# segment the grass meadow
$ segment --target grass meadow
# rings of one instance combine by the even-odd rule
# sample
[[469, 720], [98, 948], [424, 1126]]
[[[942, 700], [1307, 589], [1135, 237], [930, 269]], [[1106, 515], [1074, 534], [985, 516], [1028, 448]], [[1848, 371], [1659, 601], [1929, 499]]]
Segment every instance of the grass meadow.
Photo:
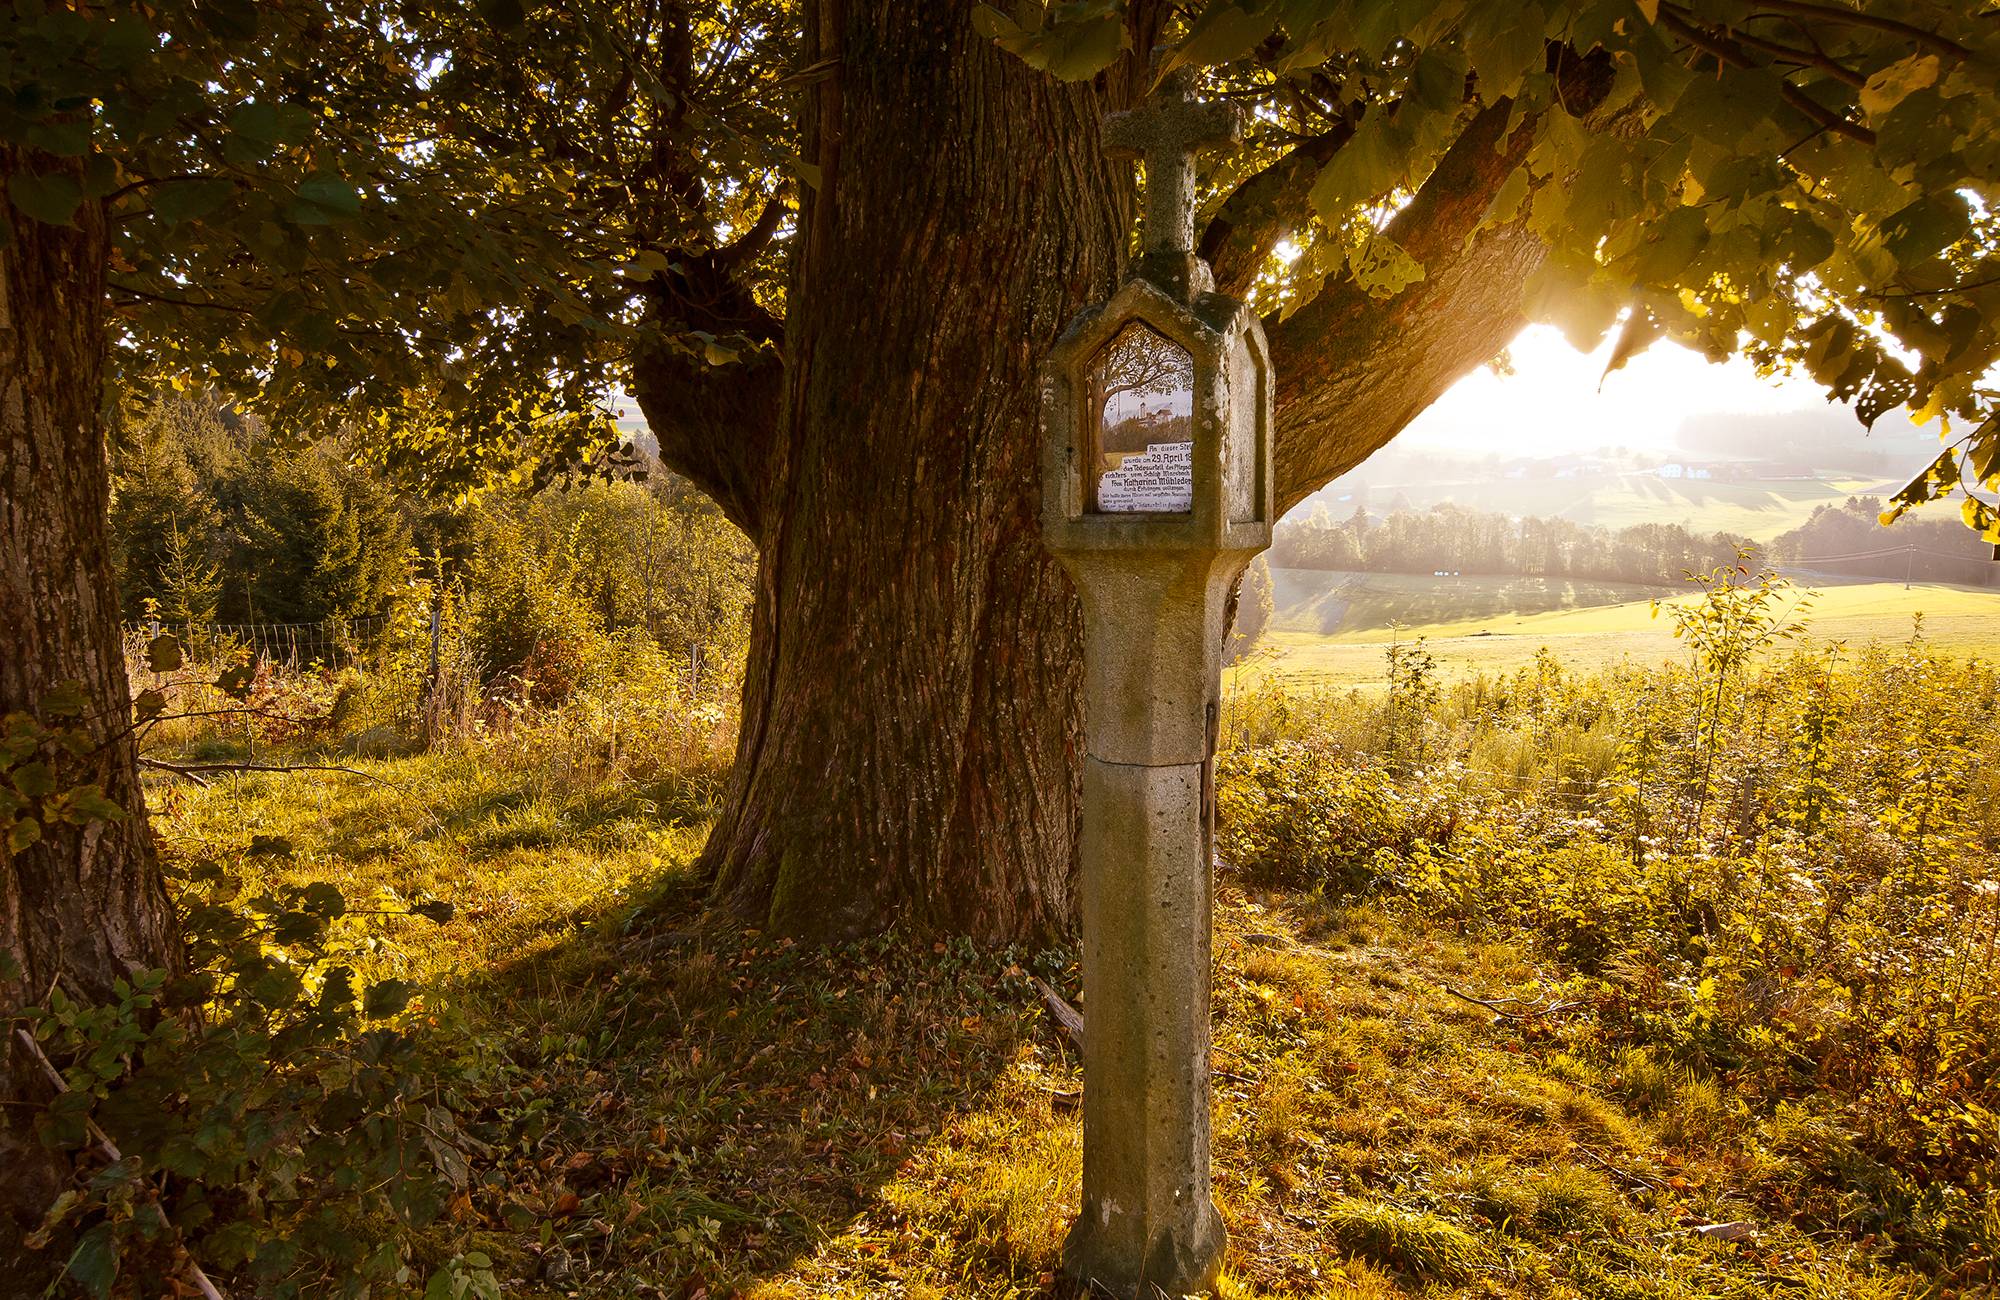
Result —
[[[1010, 1299], [1057, 1296], [1060, 1243], [1079, 1200], [1080, 1062], [1025, 979], [1038, 972], [1079, 999], [1072, 953], [997, 953], [885, 940], [822, 953], [704, 920], [691, 870], [708, 787], [549, 786], [533, 769], [465, 753], [356, 763], [361, 774], [256, 775], [159, 793], [168, 849], [178, 858], [276, 836], [290, 847], [245, 869], [244, 891], [325, 881], [386, 909], [414, 897], [454, 899], [452, 921], [353, 918], [362, 978], [406, 978], [427, 991], [411, 1015], [443, 1007], [494, 1063], [477, 1106], [491, 1144], [468, 1186], [417, 1246], [423, 1270], [476, 1251], [509, 1296]], [[1942, 1295], [1924, 1272], [1888, 1261], [1882, 1239], [1795, 1225], [1781, 1209], [1788, 1188], [1813, 1179], [1811, 1151], [1769, 1149], [1760, 1117], [1712, 1077], [1669, 1059], [1598, 1050], [1592, 1015], [1530, 1015], [1559, 969], [1510, 937], [1429, 923], [1402, 907], [1225, 877], [1219, 896], [1214, 1012], [1216, 1190], [1231, 1236], [1225, 1297], [1236, 1299], [1455, 1297], [1878, 1297]]]
[[[1511, 673], [1545, 649], [1572, 668], [1649, 667], [1681, 654], [1669, 610], [1700, 599], [1686, 587], [1654, 588], [1558, 578], [1329, 573], [1282, 569], [1273, 571], [1274, 615], [1256, 653], [1232, 671], [1242, 685], [1277, 678], [1304, 689], [1380, 686], [1386, 682], [1384, 645], [1423, 638], [1445, 674], [1455, 678]], [[1819, 584], [1810, 603], [1810, 638], [1858, 646], [1904, 640], [1921, 614], [1925, 637], [1942, 650], [1989, 656], [2000, 652], [2000, 591], [1938, 583], [1854, 582]], [[1670, 607], [1655, 615], [1654, 601]]]
[[[1319, 689], [1260, 660], [1236, 671], [1218, 763], [1218, 894], [1212, 1012], [1216, 1194], [1230, 1234], [1224, 1300], [1712, 1300], [1930, 1300], [1995, 1294], [2000, 1248], [2000, 963], [2000, 677], [1933, 630], [1954, 614], [1972, 627], [1993, 596], [1863, 585], [1824, 592], [1809, 634], [1793, 625], [1797, 592], [1779, 582], [1707, 587], [1651, 618], [1646, 604], [1528, 609], [1564, 593], [1480, 585], [1424, 645], [1377, 630], [1339, 651], [1371, 659], [1381, 690]], [[380, 666], [259, 674], [242, 703], [149, 727], [149, 807], [195, 946], [197, 1028], [168, 1039], [133, 1009], [55, 1007], [43, 1037], [92, 1072], [65, 1116], [81, 1149], [95, 1121], [125, 1152], [58, 1208], [45, 1237], [123, 1297], [196, 1258], [234, 1294], [806, 1300], [1077, 1300], [1059, 1266], [1081, 1179], [1080, 1064], [1030, 976], [1091, 1011], [1070, 949], [995, 951], [896, 932], [836, 949], [808, 948], [708, 910], [696, 860], [728, 772], [731, 718], [678, 664], [620, 652], [583, 657], [567, 696], [466, 694], [448, 719], [422, 702], [425, 656], [392, 652]], [[1534, 630], [1479, 638], [1507, 651], [1470, 674], [1442, 649], [1505, 617]], [[1666, 636], [1686, 632], [1673, 662], [1610, 665], [1621, 635]], [[1825, 636], [1875, 626], [1897, 639], [1833, 653]], [[172, 1199], [167, 1233], [149, 1196]]]

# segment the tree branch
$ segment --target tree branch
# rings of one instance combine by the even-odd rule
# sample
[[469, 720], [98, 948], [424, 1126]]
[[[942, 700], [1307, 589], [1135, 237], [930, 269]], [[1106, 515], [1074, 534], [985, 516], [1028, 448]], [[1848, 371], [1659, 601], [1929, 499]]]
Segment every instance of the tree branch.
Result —
[[1303, 228], [1309, 215], [1308, 192], [1314, 177], [1354, 133], [1352, 122], [1342, 122], [1337, 127], [1302, 142], [1269, 166], [1240, 182], [1205, 228], [1200, 245], [1201, 256], [1210, 263], [1219, 292], [1240, 298], [1245, 297], [1275, 246], [1288, 235]]
[[1838, 24], [1881, 31], [1902, 36], [1942, 56], [1961, 61], [1972, 61], [1973, 55], [1970, 50], [1937, 33], [1899, 21], [1841, 7], [1811, 2], [1807, 0], [1758, 0], [1761, 8], [1791, 15], [1818, 19]]
[[[714, 252], [674, 255], [675, 268], [651, 282], [651, 316], [632, 357], [632, 390], [659, 444], [661, 460], [717, 502], [727, 517], [754, 540], [760, 537], [769, 463], [777, 439], [784, 366], [777, 350], [783, 328], [728, 271], [738, 246]], [[730, 364], [714, 365], [681, 342], [694, 330], [722, 339], [733, 337], [759, 345]], [[751, 241], [768, 222], [774, 231], [779, 218], [769, 208], [744, 241]]]
[[[1385, 303], [1372, 299], [1350, 278], [1337, 282], [1285, 320], [1265, 319], [1277, 376], [1276, 482], [1279, 510], [1290, 507], [1388, 442], [1462, 375], [1496, 355], [1526, 323], [1520, 286], [1544, 264], [1547, 247], [1519, 222], [1477, 231], [1494, 195], [1526, 155], [1536, 135], [1532, 121], [1507, 134], [1511, 103], [1504, 101], [1479, 111], [1412, 199], [1383, 231], [1425, 267], [1425, 277]], [[1557, 67], [1566, 102], [1585, 114], [1602, 101], [1612, 79], [1606, 61], [1562, 52]]]
[[[1745, 69], [1759, 69], [1763, 67], [1733, 40], [1681, 18], [1664, 6], [1659, 14], [1661, 24], [1722, 63]], [[1779, 81], [1780, 92], [1786, 103], [1815, 123], [1837, 133], [1870, 145], [1875, 144], [1875, 133], [1816, 101], [1798, 87], [1781, 77]]]
[[137, 761], [144, 768], [164, 771], [183, 777], [203, 786], [209, 783], [202, 778], [208, 774], [231, 773], [252, 773], [332, 772], [360, 777], [392, 789], [402, 789], [397, 784], [365, 771], [341, 765], [325, 764], [268, 764], [252, 762], [223, 761], [219, 762], [177, 763], [141, 755]]
[[[1845, 84], [1857, 89], [1866, 85], [1867, 78], [1817, 50], [1807, 50], [1758, 36], [1753, 33], [1738, 29], [1731, 34], [1739, 45], [1771, 54], [1780, 61], [1817, 68]], [[1688, 11], [1676, 8], [1676, 15], [1691, 19], [1693, 15]]]

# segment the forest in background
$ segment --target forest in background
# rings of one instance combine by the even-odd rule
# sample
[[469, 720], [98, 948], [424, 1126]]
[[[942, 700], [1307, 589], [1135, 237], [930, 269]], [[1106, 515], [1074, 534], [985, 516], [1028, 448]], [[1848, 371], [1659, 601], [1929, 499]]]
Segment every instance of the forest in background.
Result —
[[1361, 508], [1345, 519], [1335, 519], [1323, 508], [1280, 522], [1268, 560], [1277, 567], [1320, 570], [1562, 577], [1669, 586], [1748, 554], [1827, 576], [1907, 578], [1977, 585], [2000, 583], [1994, 547], [1955, 518], [1909, 517], [1892, 534], [1881, 531], [1884, 502], [1875, 497], [1852, 497], [1839, 505], [1819, 505], [1803, 523], [1762, 544], [1729, 532], [1701, 533], [1678, 523], [1649, 523], [1614, 529], [1567, 520], [1473, 510], [1445, 502], [1428, 510], [1397, 510], [1378, 517]]
[[[532, 694], [539, 703], [555, 703], [647, 654], [695, 675], [708, 668], [713, 691], [726, 693], [746, 643], [753, 551], [712, 502], [653, 461], [620, 478], [587, 478], [536, 493], [518, 485], [453, 501], [397, 489], [392, 478], [361, 463], [338, 438], [292, 439], [208, 396], [172, 394], [137, 402], [115, 446], [111, 523], [124, 617], [130, 630], [172, 628], [213, 655], [225, 655], [232, 638], [246, 651], [321, 658], [329, 669], [402, 646], [421, 661], [425, 698], [469, 718], [491, 700]], [[339, 628], [345, 637], [297, 637], [300, 628]]]

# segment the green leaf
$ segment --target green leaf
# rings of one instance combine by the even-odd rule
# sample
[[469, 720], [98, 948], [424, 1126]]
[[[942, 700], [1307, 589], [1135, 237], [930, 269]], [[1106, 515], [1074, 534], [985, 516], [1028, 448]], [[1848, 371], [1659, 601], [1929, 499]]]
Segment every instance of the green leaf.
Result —
[[1480, 221], [1477, 229], [1468, 235], [1468, 243], [1478, 229], [1504, 225], [1515, 219], [1529, 192], [1530, 180], [1528, 169], [1523, 165], [1513, 170], [1495, 193]]
[[348, 1009], [353, 1001], [353, 973], [351, 968], [346, 966], [335, 966], [326, 972], [318, 1001], [318, 1007], [323, 1011], [336, 1011]]
[[326, 881], [316, 881], [305, 886], [301, 894], [302, 904], [309, 911], [331, 918], [344, 915], [347, 909], [345, 896], [338, 886]]
[[122, 820], [125, 814], [121, 806], [107, 797], [98, 785], [88, 784], [66, 792], [64, 820], [79, 826], [97, 823], [116, 822]]
[[227, 125], [231, 133], [245, 140], [261, 145], [276, 144], [281, 130], [276, 106], [270, 103], [253, 101], [237, 108], [228, 118]]
[[54, 789], [55, 784], [54, 773], [47, 763], [37, 761], [23, 764], [14, 771], [12, 778], [13, 785], [22, 795], [31, 800], [37, 800], [47, 797]]
[[1707, 243], [1709, 234], [1706, 215], [1699, 209], [1681, 206], [1649, 228], [1634, 267], [1634, 276], [1643, 283], [1671, 286]]
[[1277, 15], [1270, 9], [1254, 3], [1247, 5], [1236, 0], [1211, 0], [1210, 4], [1194, 21], [1187, 36], [1166, 63], [1167, 69], [1189, 64], [1210, 65], [1233, 62], [1246, 56], [1271, 34]]
[[1910, 510], [1927, 502], [1944, 497], [1960, 483], [1960, 468], [1955, 454], [1947, 448], [1923, 472], [1915, 477], [1891, 498], [1891, 508], [1880, 515], [1880, 521], [1885, 527]]
[[1090, 78], [1109, 66], [1127, 46], [1128, 35], [1122, 14], [1113, 13], [1099, 18], [1059, 23], [1037, 36], [1032, 46], [1021, 52], [1027, 62], [1064, 81], [1076, 81]]
[[368, 987], [363, 1002], [363, 1014], [370, 1018], [383, 1018], [397, 1015], [407, 1008], [414, 991], [406, 981], [392, 979], [378, 982]]
[[89, 706], [89, 694], [83, 682], [76, 679], [67, 679], [42, 696], [41, 705], [45, 712], [56, 717], [76, 717], [84, 713]]
[[481, 0], [478, 7], [481, 15], [494, 29], [504, 32], [517, 30], [525, 26], [527, 17], [523, 0]]
[[153, 212], [169, 227], [208, 216], [227, 202], [234, 192], [234, 183], [222, 178], [203, 178], [162, 183], [152, 188], [151, 197]]
[[1962, 199], [1953, 193], [1926, 196], [1902, 208], [1883, 224], [1881, 231], [1886, 249], [1906, 267], [1927, 261], [1969, 233], [1968, 211]]
[[73, 226], [75, 213], [83, 198], [81, 185], [74, 177], [59, 174], [39, 175], [18, 171], [7, 180], [7, 193], [14, 206], [30, 217], [45, 224], [64, 227]]
[[1456, 112], [1465, 94], [1468, 62], [1463, 50], [1458, 45], [1440, 45], [1423, 50], [1411, 72], [1409, 96], [1410, 106], [1423, 108], [1433, 112]]
[[10, 830], [8, 840], [10, 852], [20, 853], [39, 841], [42, 837], [40, 824], [34, 819], [28, 818], [17, 821]]
[[254, 38], [258, 30], [258, 8], [256, 0], [204, 0], [194, 8], [203, 26], [213, 35], [223, 41], [242, 42]]
[[1356, 206], [1389, 193], [1403, 178], [1406, 159], [1403, 144], [1382, 112], [1370, 112], [1350, 139], [1321, 170], [1310, 191], [1311, 202], [1323, 221], [1336, 228], [1345, 224]]
[[1349, 251], [1348, 260], [1357, 282], [1372, 298], [1385, 299], [1394, 296], [1410, 285], [1425, 278], [1425, 271], [1421, 263], [1393, 240], [1378, 233]]
[[92, 1191], [102, 1191], [117, 1187], [132, 1180], [140, 1174], [143, 1164], [136, 1156], [128, 1156], [99, 1170], [91, 1178], [88, 1185]]
[[1714, 76], [1702, 75], [1693, 79], [1674, 104], [1670, 117], [1675, 127], [1702, 139], [1734, 150], [1751, 130], [1771, 118], [1781, 103], [1778, 78], [1764, 71], [1726, 68]]
[[1581, 351], [1592, 351], [1615, 323], [1623, 304], [1589, 278], [1584, 268], [1562, 265], [1552, 261], [1528, 280], [1524, 293], [1524, 304], [1531, 319], [1543, 320], [1557, 325], [1571, 345]]
[[1527, 72], [1544, 64], [1545, 52], [1542, 11], [1539, 5], [1488, 4], [1481, 7], [1479, 18], [1466, 35], [1466, 49], [1481, 99], [1489, 104], [1517, 93]]
[[988, 40], [999, 40], [1006, 37], [1019, 36], [1021, 29], [1015, 22], [1000, 10], [989, 4], [980, 4], [975, 6], [971, 16], [972, 25], [977, 33]]
[[65, 1267], [65, 1271], [93, 1300], [101, 1300], [109, 1294], [118, 1272], [117, 1250], [110, 1224], [99, 1223], [83, 1234]]
[[1859, 92], [1859, 101], [1863, 110], [1872, 118], [1878, 118], [1890, 112], [1911, 94], [1936, 83], [1941, 69], [1940, 59], [1935, 55], [1912, 55], [1873, 74]]
[[62, 157], [82, 157], [90, 148], [92, 122], [87, 116], [61, 120], [38, 122], [23, 133], [28, 144], [47, 153]]
[[362, 196], [354, 185], [342, 177], [329, 175], [312, 178], [300, 183], [297, 191], [300, 202], [291, 207], [288, 214], [298, 224], [327, 224], [359, 214]]
[[248, 698], [258, 673], [258, 661], [254, 659], [225, 671], [216, 679], [215, 686], [226, 694], [240, 701]]
[[169, 633], [161, 633], [149, 642], [147, 648], [148, 665], [152, 672], [163, 673], [175, 671], [183, 665], [184, 659], [182, 648], [176, 637]]

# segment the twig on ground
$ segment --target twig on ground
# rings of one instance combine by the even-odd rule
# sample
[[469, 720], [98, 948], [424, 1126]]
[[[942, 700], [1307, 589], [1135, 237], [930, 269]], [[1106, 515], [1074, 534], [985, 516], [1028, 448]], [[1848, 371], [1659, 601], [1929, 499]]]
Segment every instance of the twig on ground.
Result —
[[1617, 1178], [1629, 1181], [1654, 1191], [1662, 1190], [1666, 1184], [1635, 1171], [1623, 1169], [1613, 1164], [1588, 1147], [1580, 1144], [1573, 1144], [1575, 1150]]
[[1080, 1052], [1083, 1048], [1084, 1038], [1084, 1019], [1082, 1013], [1075, 1009], [1050, 985], [1040, 977], [1031, 975], [1030, 978], [1058, 1026]]
[[392, 789], [401, 789], [395, 783], [371, 773], [343, 765], [321, 764], [264, 764], [252, 762], [212, 762], [180, 764], [141, 755], [139, 762], [143, 766], [172, 773], [206, 785], [201, 779], [202, 774], [233, 772], [258, 772], [279, 773], [302, 772], [335, 772], [360, 777]]
[[[1581, 1001], [1557, 1001], [1542, 1005], [1532, 1004], [1525, 999], [1510, 997], [1495, 999], [1484, 999], [1466, 993], [1448, 984], [1440, 985], [1445, 992], [1466, 1002], [1481, 1006], [1501, 1017], [1513, 1019], [1534, 1019], [1583, 1006]], [[1506, 1003], [1513, 1003], [1527, 1008], [1523, 1010], [1510, 1010]]]

